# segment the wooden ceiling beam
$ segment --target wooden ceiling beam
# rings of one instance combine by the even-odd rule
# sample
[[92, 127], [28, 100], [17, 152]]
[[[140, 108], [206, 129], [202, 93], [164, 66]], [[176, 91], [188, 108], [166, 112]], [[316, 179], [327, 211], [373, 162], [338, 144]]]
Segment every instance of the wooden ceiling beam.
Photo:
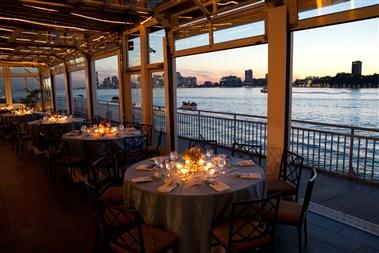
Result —
[[77, 47], [75, 46], [61, 45], [45, 44], [29, 42], [14, 42], [10, 43], [4, 42], [0, 42], [0, 47], [8, 47], [12, 48], [25, 47], [31, 47], [31, 46], [40, 48], [45, 47], [55, 48], [70, 49], [76, 49], [77, 51]]

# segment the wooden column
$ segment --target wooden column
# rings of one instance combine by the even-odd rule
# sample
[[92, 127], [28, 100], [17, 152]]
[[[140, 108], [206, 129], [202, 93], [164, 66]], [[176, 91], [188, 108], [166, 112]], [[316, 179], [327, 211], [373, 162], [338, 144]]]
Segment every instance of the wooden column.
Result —
[[165, 106], [166, 128], [166, 142], [169, 150], [173, 151], [178, 147], [177, 132], [177, 114], [176, 107], [177, 109], [176, 98], [176, 68], [175, 58], [172, 57], [173, 47], [173, 40], [171, 31], [166, 30], [165, 39], [164, 37], [163, 46], [164, 73], [165, 101]]
[[42, 107], [42, 111], [45, 111], [45, 109], [44, 102], [45, 104], [44, 97], [44, 92], [43, 81], [43, 77], [41, 73], [41, 68], [38, 69], [39, 73], [40, 89], [41, 100], [42, 104], [41, 102]]
[[53, 111], [56, 111], [57, 107], [56, 109], [56, 98], [55, 93], [56, 95], [55, 88], [55, 82], [54, 75], [52, 73], [51, 69], [49, 69], [50, 80], [52, 93], [52, 99], [53, 107]]
[[124, 97], [125, 107], [125, 120], [130, 122], [133, 121], [132, 104], [131, 86], [131, 82], [130, 73], [127, 72], [128, 64], [128, 48], [127, 43], [128, 45], [128, 40], [127, 36], [123, 35], [122, 38], [122, 44], [123, 52], [122, 50], [123, 59], [122, 57], [123, 67], [123, 72], [122, 70], [123, 76]]
[[8, 104], [12, 104], [13, 102], [10, 78], [10, 67], [8, 66], [4, 66], [3, 69], [3, 73], [5, 89], [6, 97], [6, 103]]
[[93, 119], [95, 114], [95, 103], [97, 103], [96, 98], [96, 84], [95, 69], [94, 62], [92, 61], [90, 56], [86, 55], [85, 58], [85, 74], [86, 78], [87, 104], [87, 108], [88, 118]]
[[118, 51], [118, 69], [119, 89], [119, 95], [120, 115], [120, 123], [124, 122], [126, 118], [125, 111], [126, 113], [125, 93], [125, 85], [126, 73], [125, 56], [125, 52], [123, 52], [127, 49], [123, 46], [125, 45], [124, 38], [124, 34], [119, 34], [122, 39], [121, 43], [120, 48]]
[[277, 178], [279, 174], [279, 170], [282, 153], [287, 150], [288, 144], [288, 136], [290, 128], [290, 118], [291, 98], [290, 89], [291, 57], [290, 35], [288, 29], [287, 10], [285, 5], [268, 10], [268, 15], [268, 92], [267, 111], [268, 115], [267, 120], [267, 175], [269, 179]]
[[146, 124], [153, 124], [153, 111], [152, 92], [152, 88], [151, 77], [150, 72], [147, 67], [149, 54], [148, 30], [145, 26], [141, 25], [140, 28], [140, 39], [141, 61], [141, 83], [142, 105], [142, 122]]
[[69, 73], [67, 64], [65, 61], [64, 65], [65, 67], [64, 72], [66, 87], [65, 85], [66, 93], [66, 100], [68, 108], [68, 114], [72, 114], [73, 110], [72, 103], [72, 99], [71, 82], [71, 77]]

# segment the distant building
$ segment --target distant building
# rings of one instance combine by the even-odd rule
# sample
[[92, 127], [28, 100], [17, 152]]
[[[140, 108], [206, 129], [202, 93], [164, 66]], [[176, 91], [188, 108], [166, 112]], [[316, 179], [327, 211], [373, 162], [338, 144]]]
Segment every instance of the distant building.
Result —
[[361, 75], [362, 71], [362, 62], [360, 61], [355, 61], [353, 62], [352, 63], [352, 72], [350, 72], [354, 75]]
[[249, 70], [245, 70], [245, 77], [244, 84], [247, 85], [252, 85], [253, 83], [253, 73], [252, 69], [247, 69]]
[[241, 87], [242, 85], [241, 77], [240, 79], [239, 77], [230, 75], [231, 76], [225, 76], [221, 78], [220, 82], [220, 86], [227, 87]]
[[152, 78], [153, 88], [162, 88], [164, 86], [164, 82], [163, 77], [162, 75], [153, 75]]
[[205, 81], [202, 86], [203, 87], [212, 87], [215, 85], [210, 81]]
[[197, 85], [197, 78], [194, 76], [187, 76], [189, 77], [182, 76], [180, 72], [176, 72], [176, 75], [177, 87], [196, 87]]

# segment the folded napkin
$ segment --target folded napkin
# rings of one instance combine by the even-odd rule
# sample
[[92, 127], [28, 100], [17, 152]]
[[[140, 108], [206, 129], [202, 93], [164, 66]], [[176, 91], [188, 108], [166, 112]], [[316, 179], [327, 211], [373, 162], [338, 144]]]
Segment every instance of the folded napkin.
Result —
[[153, 169], [154, 165], [152, 164], [141, 164], [136, 167], [136, 171], [153, 171]]
[[238, 162], [238, 166], [245, 167], [254, 166], [255, 164], [253, 160], [239, 160]]
[[171, 182], [166, 183], [156, 189], [160, 192], [170, 192], [175, 189], [178, 185], [174, 180], [169, 181]]
[[261, 178], [261, 174], [256, 172], [252, 172], [248, 173], [240, 173], [240, 178], [247, 179], [259, 179]]
[[73, 130], [65, 134], [67, 136], [71, 136], [80, 135], [80, 131], [78, 130]]
[[133, 183], [137, 183], [150, 182], [152, 181], [152, 178], [148, 176], [144, 177], [140, 177], [134, 178], [131, 180]]
[[221, 181], [216, 181], [209, 184], [209, 186], [213, 189], [219, 192], [227, 191], [231, 189], [231, 187]]

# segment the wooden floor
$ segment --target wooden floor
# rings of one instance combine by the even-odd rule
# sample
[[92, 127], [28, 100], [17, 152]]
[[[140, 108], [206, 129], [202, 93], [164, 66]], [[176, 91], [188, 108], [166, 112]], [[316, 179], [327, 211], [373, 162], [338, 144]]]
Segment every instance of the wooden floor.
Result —
[[[47, 252], [94, 253], [93, 230], [92, 220], [86, 205], [86, 193], [83, 187], [73, 183], [67, 179], [63, 170], [59, 170], [56, 178], [45, 175], [41, 159], [29, 152], [22, 157], [11, 150], [10, 144], [0, 140], [0, 253], [18, 252], [42, 253]], [[310, 212], [309, 223], [309, 244], [303, 252], [319, 253], [324, 252], [355, 252], [362, 253], [379, 252], [379, 238], [374, 236]], [[276, 252], [286, 253], [297, 252], [297, 246], [296, 229], [280, 226], [277, 233], [276, 244]]]

